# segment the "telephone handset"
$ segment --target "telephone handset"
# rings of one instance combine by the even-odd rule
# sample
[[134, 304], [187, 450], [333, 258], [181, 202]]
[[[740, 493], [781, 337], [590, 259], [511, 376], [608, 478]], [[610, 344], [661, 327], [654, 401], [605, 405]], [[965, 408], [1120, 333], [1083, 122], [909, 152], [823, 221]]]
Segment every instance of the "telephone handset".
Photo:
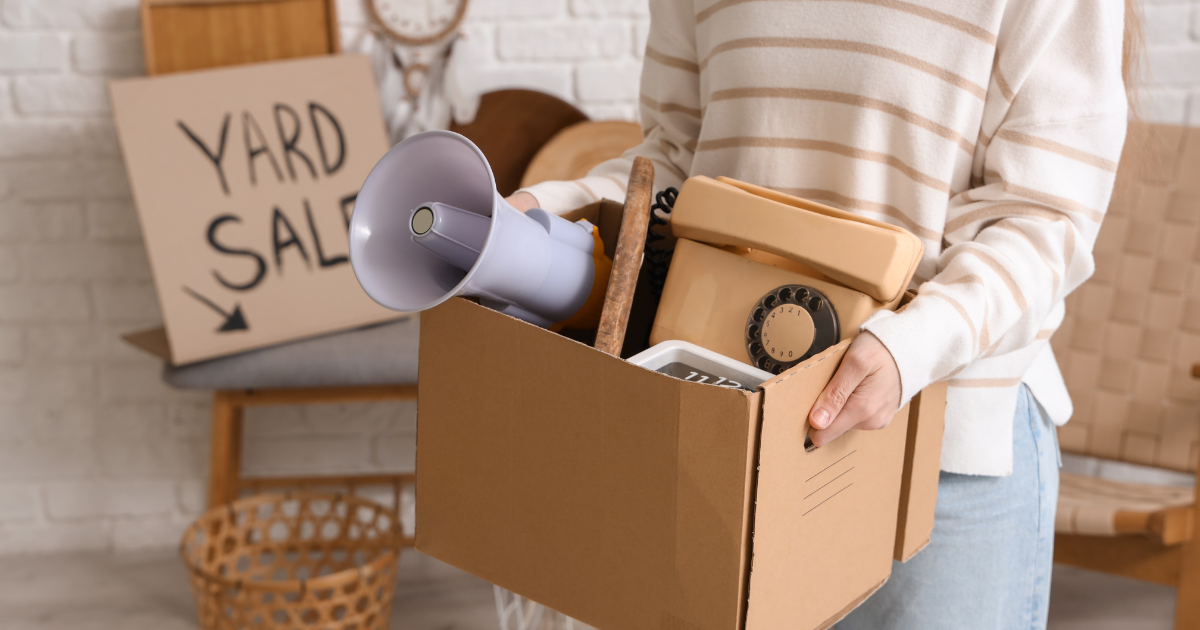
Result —
[[819, 204], [727, 178], [692, 177], [683, 184], [671, 214], [671, 231], [678, 238], [650, 338], [652, 345], [671, 339], [686, 341], [777, 374], [835, 344], [856, 335], [860, 325], [877, 310], [897, 307], [923, 253], [923, 243], [906, 230]]

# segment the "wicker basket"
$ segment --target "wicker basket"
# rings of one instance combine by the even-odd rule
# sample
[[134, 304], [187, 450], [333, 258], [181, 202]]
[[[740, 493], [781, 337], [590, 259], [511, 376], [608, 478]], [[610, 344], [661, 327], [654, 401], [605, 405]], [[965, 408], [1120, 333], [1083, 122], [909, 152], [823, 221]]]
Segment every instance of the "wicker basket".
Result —
[[251, 496], [209, 511], [186, 530], [180, 550], [190, 575], [201, 627], [207, 630], [385, 630], [388, 624], [403, 533], [395, 516], [387, 507], [360, 497], [307, 492]]

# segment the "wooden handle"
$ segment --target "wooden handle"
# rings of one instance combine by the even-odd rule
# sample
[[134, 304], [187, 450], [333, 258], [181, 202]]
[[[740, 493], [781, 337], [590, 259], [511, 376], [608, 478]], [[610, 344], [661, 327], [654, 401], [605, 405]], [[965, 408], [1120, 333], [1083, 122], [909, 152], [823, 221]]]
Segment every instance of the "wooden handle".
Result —
[[629, 181], [620, 230], [602, 313], [594, 347], [613, 356], [620, 356], [636, 285], [642, 261], [650, 215], [650, 203], [654, 178], [654, 169], [650, 160], [644, 157], [637, 157], [634, 161]]

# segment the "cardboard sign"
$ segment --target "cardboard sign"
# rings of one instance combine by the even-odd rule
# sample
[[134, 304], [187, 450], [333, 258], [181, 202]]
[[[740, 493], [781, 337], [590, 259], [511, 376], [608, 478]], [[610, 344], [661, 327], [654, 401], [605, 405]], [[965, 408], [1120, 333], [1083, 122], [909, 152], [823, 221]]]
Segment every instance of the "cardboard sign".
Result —
[[367, 57], [331, 56], [112, 82], [110, 87], [117, 128], [153, 271], [174, 363], [183, 364], [294, 339], [385, 320], [397, 316], [372, 301], [355, 280], [348, 257], [348, 226], [356, 194], [373, 165], [388, 149], [385, 128]]

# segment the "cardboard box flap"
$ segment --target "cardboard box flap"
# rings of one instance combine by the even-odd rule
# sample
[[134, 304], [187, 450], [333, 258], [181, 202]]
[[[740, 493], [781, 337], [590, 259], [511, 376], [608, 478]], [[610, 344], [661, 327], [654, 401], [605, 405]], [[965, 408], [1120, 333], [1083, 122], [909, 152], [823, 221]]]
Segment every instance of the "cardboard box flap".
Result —
[[647, 630], [666, 628], [736, 629], [741, 614], [752, 457], [748, 451], [762, 394], [689, 383], [650, 371], [456, 297], [422, 315], [417, 476], [419, 550], [596, 627]]
[[904, 470], [896, 537], [895, 560], [906, 561], [929, 544], [933, 527], [940, 470], [940, 456], [944, 430], [948, 388], [948, 381], [940, 381], [928, 386], [914, 397], [909, 406], [910, 410], [905, 452]]
[[898, 412], [896, 421], [882, 431], [851, 431], [825, 446], [806, 453], [807, 415], [820, 392], [833, 375], [849, 345], [848, 339], [762, 385], [763, 403], [746, 630], [771, 630], [783, 627], [823, 628], [833, 624], [858, 602], [884, 582], [890, 573], [906, 432], [907, 406]]
[[610, 258], [615, 256], [623, 210], [623, 204], [607, 199], [602, 200], [564, 213], [560, 216], [570, 221], [577, 221], [585, 218], [599, 229], [599, 234], [604, 245], [605, 254]]

